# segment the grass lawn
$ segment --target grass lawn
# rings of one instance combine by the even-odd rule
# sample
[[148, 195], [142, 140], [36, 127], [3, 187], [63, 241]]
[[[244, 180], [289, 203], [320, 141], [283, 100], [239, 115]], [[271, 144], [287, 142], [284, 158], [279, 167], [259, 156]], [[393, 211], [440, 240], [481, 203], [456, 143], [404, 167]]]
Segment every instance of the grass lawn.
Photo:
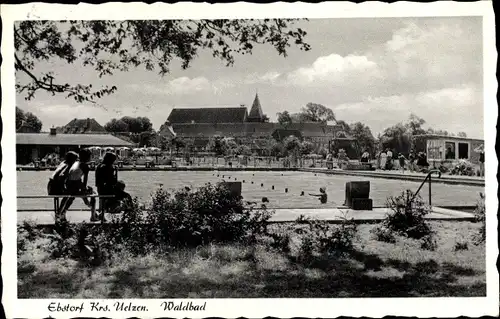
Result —
[[[18, 298], [241, 298], [275, 298], [286, 297], [290, 298], [371, 297], [486, 296], [485, 259], [485, 245], [474, 246], [471, 238], [478, 232], [479, 224], [467, 222], [430, 222], [437, 235], [438, 248], [434, 251], [423, 250], [417, 241], [401, 238], [394, 244], [375, 241], [369, 232], [375, 225], [359, 225], [359, 237], [355, 242], [355, 252], [344, 257], [331, 257], [317, 256], [306, 262], [297, 259], [292, 252], [286, 254], [261, 244], [255, 246], [217, 245], [176, 251], [167, 255], [152, 254], [140, 257], [134, 257], [123, 253], [115, 256], [104, 265], [92, 268], [72, 259], [50, 259], [39, 249], [29, 249], [18, 260]], [[468, 243], [468, 249], [455, 251], [456, 242]]]

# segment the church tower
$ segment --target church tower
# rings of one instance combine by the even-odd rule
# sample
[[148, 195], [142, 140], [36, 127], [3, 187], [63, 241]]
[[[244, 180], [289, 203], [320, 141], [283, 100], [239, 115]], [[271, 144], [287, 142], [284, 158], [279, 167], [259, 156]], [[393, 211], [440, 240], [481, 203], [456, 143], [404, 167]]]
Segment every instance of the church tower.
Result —
[[257, 92], [248, 116], [247, 119], [248, 122], [264, 122], [264, 115], [261, 106], [259, 98]]

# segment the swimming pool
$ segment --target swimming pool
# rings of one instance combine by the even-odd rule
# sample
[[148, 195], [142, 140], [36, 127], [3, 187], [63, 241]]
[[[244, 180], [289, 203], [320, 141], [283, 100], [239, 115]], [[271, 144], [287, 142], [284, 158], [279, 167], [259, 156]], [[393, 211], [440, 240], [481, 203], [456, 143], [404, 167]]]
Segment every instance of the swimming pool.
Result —
[[[227, 172], [198, 171], [194, 172], [178, 171], [121, 171], [118, 177], [128, 185], [126, 189], [132, 196], [136, 196], [142, 201], [148, 201], [152, 192], [162, 184], [165, 189], [177, 189], [187, 186], [194, 188], [201, 186], [208, 182], [215, 183], [221, 181], [223, 174], [226, 181], [245, 181], [242, 185], [242, 195], [246, 201], [260, 201], [264, 196], [269, 198], [269, 207], [286, 208], [335, 207], [343, 204], [345, 195], [345, 183], [351, 181], [371, 181], [370, 196], [376, 206], [385, 206], [387, 196], [399, 195], [405, 189], [416, 191], [421, 182], [404, 181], [376, 178], [318, 174], [303, 172], [254, 172], [246, 171]], [[432, 197], [433, 205], [442, 206], [456, 206], [475, 205], [479, 192], [484, 192], [484, 187], [458, 185], [432, 184]], [[18, 171], [17, 176], [17, 195], [45, 195], [47, 181], [53, 172], [47, 171]], [[41, 208], [48, 209], [52, 208], [52, 203], [49, 199], [45, 200], [23, 200], [18, 201], [18, 209], [36, 209]], [[325, 186], [328, 194], [328, 201], [327, 205], [321, 205], [318, 199], [307, 195], [307, 193], [319, 193], [319, 188]], [[420, 191], [424, 201], [428, 201], [428, 186], [426, 183]], [[94, 171], [89, 174], [89, 185], [94, 186]], [[73, 208], [84, 208], [80, 200], [76, 200]], [[299, 196], [303, 190], [306, 196]], [[289, 192], [284, 192], [287, 187]]]

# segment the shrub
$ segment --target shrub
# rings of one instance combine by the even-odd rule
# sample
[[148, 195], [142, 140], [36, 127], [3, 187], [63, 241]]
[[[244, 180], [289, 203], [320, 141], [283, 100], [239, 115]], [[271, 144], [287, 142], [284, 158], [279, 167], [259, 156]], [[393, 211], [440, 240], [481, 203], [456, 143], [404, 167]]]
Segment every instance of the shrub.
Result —
[[437, 242], [433, 233], [432, 232], [420, 238], [421, 242], [421, 248], [424, 249], [434, 251], [437, 249]]
[[223, 184], [214, 185], [210, 183], [194, 191], [183, 189], [171, 194], [163, 189], [157, 190], [152, 196], [152, 203], [146, 214], [144, 222], [148, 225], [145, 237], [151, 242], [168, 246], [195, 246], [211, 242], [233, 242], [246, 240], [253, 236], [267, 232], [267, 225], [272, 213], [264, 209], [256, 209], [252, 207], [244, 207], [240, 197], [233, 196]]
[[467, 250], [468, 250], [468, 243], [466, 242], [456, 242], [454, 246], [454, 251]]
[[354, 240], [357, 235], [357, 225], [355, 224], [353, 219], [349, 220], [344, 217], [339, 225], [334, 225], [330, 224], [326, 221], [321, 220], [307, 219], [303, 218], [300, 222], [308, 224], [309, 227], [305, 228], [297, 228], [296, 232], [302, 235], [302, 241], [300, 246], [299, 255], [304, 259], [309, 259], [313, 254], [341, 255], [353, 251], [354, 247]]
[[380, 225], [375, 227], [370, 231], [374, 236], [374, 238], [378, 241], [380, 241], [388, 243], [396, 243], [396, 238], [394, 233], [395, 232], [390, 229], [387, 228], [382, 225]]
[[388, 198], [387, 203], [390, 211], [382, 223], [382, 226], [397, 233], [411, 238], [420, 239], [426, 236], [432, 236], [432, 231], [425, 219], [425, 216], [430, 213], [430, 208], [422, 200], [420, 196], [415, 196], [411, 190], [406, 190], [399, 196]]
[[476, 172], [474, 165], [470, 162], [464, 159], [461, 159], [454, 163], [454, 165], [452, 169], [451, 170], [451, 175], [459, 175], [474, 176]]
[[481, 223], [481, 226], [479, 232], [476, 236], [475, 241], [476, 244], [484, 243], [486, 239], [486, 222], [485, 201], [485, 196], [483, 193], [479, 193], [480, 197], [478, 201], [477, 202], [476, 207], [474, 211], [475, 221]]

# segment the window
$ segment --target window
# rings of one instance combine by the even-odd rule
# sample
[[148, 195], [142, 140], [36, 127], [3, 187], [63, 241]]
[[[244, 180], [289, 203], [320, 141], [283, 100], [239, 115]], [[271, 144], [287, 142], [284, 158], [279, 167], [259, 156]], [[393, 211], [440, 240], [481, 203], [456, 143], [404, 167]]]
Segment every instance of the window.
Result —
[[455, 159], [455, 143], [453, 142], [446, 142], [445, 145], [445, 159]]
[[469, 159], [469, 144], [467, 143], [458, 143], [458, 158], [461, 159]]

